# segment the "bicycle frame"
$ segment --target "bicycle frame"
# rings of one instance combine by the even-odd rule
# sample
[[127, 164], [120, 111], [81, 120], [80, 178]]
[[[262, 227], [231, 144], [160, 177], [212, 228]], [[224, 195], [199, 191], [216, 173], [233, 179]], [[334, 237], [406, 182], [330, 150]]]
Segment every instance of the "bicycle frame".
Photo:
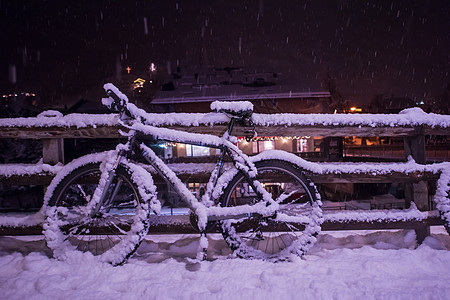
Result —
[[[103, 193], [98, 204], [97, 208], [107, 203], [105, 192], [114, 178], [114, 173], [120, 162], [132, 153], [144, 158], [170, 186], [174, 189], [184, 202], [197, 216], [199, 229], [204, 229], [208, 221], [231, 219], [238, 219], [246, 217], [257, 216], [270, 216], [274, 214], [278, 205], [255, 178], [257, 171], [254, 165], [242, 151], [231, 142], [231, 133], [237, 119], [231, 117], [227, 132], [221, 137], [212, 135], [191, 133], [146, 125], [140, 120], [140, 116], [134, 116], [128, 109], [121, 115], [121, 124], [130, 129], [128, 136], [129, 140], [125, 147], [121, 145], [114, 165], [109, 172], [108, 179]], [[176, 175], [156, 154], [153, 150], [144, 143], [146, 136], [169, 142], [176, 142], [219, 149], [221, 153], [214, 169], [207, 184], [205, 193], [200, 201], [195, 197]], [[237, 207], [214, 207], [214, 203], [233, 176], [226, 176], [221, 180], [223, 173], [223, 163], [227, 155], [231, 158], [236, 172], [242, 171], [249, 185], [257, 195], [260, 201], [254, 205], [244, 205]], [[135, 105], [127, 102], [128, 107]]]

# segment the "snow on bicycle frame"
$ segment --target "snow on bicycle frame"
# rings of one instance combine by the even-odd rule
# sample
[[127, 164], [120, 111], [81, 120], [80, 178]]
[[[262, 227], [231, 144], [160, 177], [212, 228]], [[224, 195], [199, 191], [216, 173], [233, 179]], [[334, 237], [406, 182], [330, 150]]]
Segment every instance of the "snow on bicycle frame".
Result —
[[[250, 117], [254, 106], [249, 102], [233, 102], [233, 104], [221, 102], [213, 102], [211, 108], [229, 115], [230, 121], [228, 129], [222, 138], [214, 135], [191, 133], [152, 126], [145, 124], [145, 112], [129, 102], [127, 96], [122, 93], [112, 84], [105, 84], [104, 88], [110, 98], [105, 98], [101, 101], [109, 107], [119, 111], [121, 125], [131, 130], [128, 134], [130, 147], [136, 149], [135, 145], [142, 150], [142, 154], [155, 168], [162, 177], [183, 197], [187, 204], [197, 215], [200, 229], [205, 228], [207, 221], [215, 220], [236, 219], [250, 216], [254, 214], [269, 216], [273, 215], [278, 207], [277, 202], [273, 200], [271, 195], [253, 178], [258, 174], [254, 164], [233, 142], [231, 134], [235, 122], [242, 121], [251, 127]], [[206, 187], [206, 191], [202, 198], [202, 206], [198, 201], [170, 168], [159, 158], [153, 150], [142, 142], [147, 136], [165, 141], [175, 142], [220, 149], [221, 155]], [[247, 177], [247, 181], [262, 201], [253, 205], [244, 205], [232, 207], [221, 207], [220, 210], [207, 208], [212, 206], [226, 187], [228, 183], [238, 171], [242, 171]], [[230, 156], [236, 168], [235, 172], [229, 172], [221, 176], [224, 158], [226, 154]]]

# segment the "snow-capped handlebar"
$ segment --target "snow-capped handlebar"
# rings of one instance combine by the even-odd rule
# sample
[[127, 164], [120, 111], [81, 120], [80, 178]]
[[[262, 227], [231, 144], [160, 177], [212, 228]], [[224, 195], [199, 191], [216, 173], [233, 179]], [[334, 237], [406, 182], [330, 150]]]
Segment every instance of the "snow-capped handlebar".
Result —
[[111, 90], [110, 89], [106, 91], [106, 92], [109, 97], [113, 99], [113, 102], [109, 105], [110, 109], [119, 111], [119, 112], [126, 108], [126, 101], [122, 99], [116, 94]]
[[127, 105], [128, 103], [128, 99], [124, 99], [118, 96], [113, 90], [109, 89], [105, 91], [109, 97], [113, 100], [112, 103], [106, 104], [111, 110], [115, 110], [119, 112], [120, 116], [120, 119], [123, 120], [128, 119], [132, 117], [132, 115], [128, 109]]

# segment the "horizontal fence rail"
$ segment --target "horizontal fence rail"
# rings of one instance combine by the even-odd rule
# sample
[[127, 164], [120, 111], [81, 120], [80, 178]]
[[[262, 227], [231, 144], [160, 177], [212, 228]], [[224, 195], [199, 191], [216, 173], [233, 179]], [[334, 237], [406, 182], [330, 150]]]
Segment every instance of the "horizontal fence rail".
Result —
[[[392, 182], [394, 178], [396, 182], [414, 182], [436, 180], [440, 177], [440, 172], [435, 169], [414, 169], [399, 171], [394, 170], [399, 169], [408, 164], [402, 163], [379, 163], [366, 164], [373, 167], [367, 167], [356, 174], [345, 170], [349, 168], [354, 167], [355, 163], [314, 163], [320, 167], [325, 167], [324, 171], [319, 174], [308, 170], [304, 170], [315, 183], [385, 183]], [[56, 174], [63, 167], [60, 165], [54, 166], [46, 164], [39, 164], [35, 165], [27, 164], [6, 164], [0, 166], [0, 178], [2, 178], [3, 182], [12, 185], [24, 185], [28, 184], [39, 185], [48, 185]], [[207, 183], [209, 178], [209, 171], [198, 171], [192, 172], [189, 166], [182, 164], [167, 164], [182, 180], [187, 179], [196, 180], [194, 182]], [[208, 170], [212, 170], [215, 164], [204, 164], [204, 168]], [[389, 171], [380, 173], [380, 168], [388, 168]], [[148, 169], [152, 174], [157, 175], [152, 169]], [[331, 166], [331, 168], [326, 168], [327, 166]]]
[[[444, 225], [444, 221], [438, 216], [434, 214], [422, 219], [394, 220], [383, 220], [372, 222], [368, 222], [359, 220], [351, 220], [344, 222], [336, 220], [325, 220], [321, 227], [323, 231], [348, 230], [365, 230], [398, 229], [415, 229], [427, 226], [435, 226]], [[194, 234], [199, 232], [190, 224], [188, 216], [152, 216], [150, 219], [150, 225], [149, 234], [179, 233], [180, 234]], [[43, 229], [41, 224], [35, 225], [13, 226], [0, 226], [0, 236], [35, 235], [41, 235]], [[212, 228], [210, 232], [217, 233], [221, 232], [216, 228]]]
[[[448, 135], [450, 127], [450, 116], [423, 113], [423, 115], [417, 114], [360, 114], [356, 115], [340, 114], [254, 114], [253, 118], [256, 125], [256, 130], [260, 136], [326, 136], [330, 137], [359, 136], [395, 136], [400, 137], [420, 135]], [[118, 115], [114, 114], [71, 114], [63, 117], [47, 117], [0, 119], [0, 138], [36, 138], [40, 139], [53, 138], [114, 138], [119, 137]], [[191, 132], [221, 135], [225, 132], [229, 118], [224, 115], [216, 113], [182, 113], [152, 114], [145, 114], [149, 125], [158, 126]], [[234, 134], [238, 136], [245, 134], [246, 128], [237, 127]]]

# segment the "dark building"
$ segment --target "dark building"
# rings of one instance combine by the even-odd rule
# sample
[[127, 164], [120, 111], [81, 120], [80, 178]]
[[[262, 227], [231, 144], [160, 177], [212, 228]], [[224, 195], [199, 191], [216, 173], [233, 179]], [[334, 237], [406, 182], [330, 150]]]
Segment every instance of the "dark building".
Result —
[[155, 111], [176, 112], [210, 112], [210, 104], [214, 101], [252, 101], [255, 113], [321, 113], [330, 112], [331, 94], [325, 91], [305, 91], [301, 87], [301, 82], [298, 86], [282, 84], [282, 74], [271, 72], [246, 72], [241, 68], [219, 68], [190, 71], [182, 70], [178, 68], [176, 73], [172, 73], [167, 81], [161, 87], [150, 104]]

